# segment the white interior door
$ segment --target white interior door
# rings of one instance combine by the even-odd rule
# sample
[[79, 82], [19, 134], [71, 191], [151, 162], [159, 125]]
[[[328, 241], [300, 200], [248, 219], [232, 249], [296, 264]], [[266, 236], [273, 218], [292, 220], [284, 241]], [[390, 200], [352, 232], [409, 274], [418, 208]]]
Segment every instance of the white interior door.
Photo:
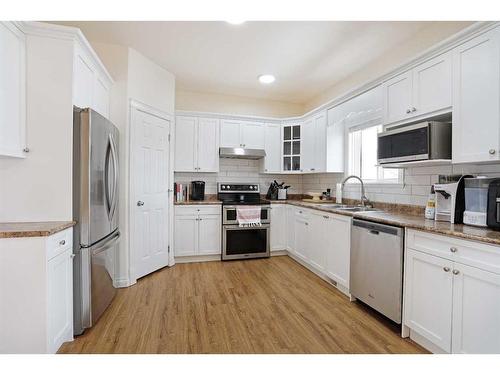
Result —
[[130, 179], [133, 190], [131, 194], [131, 209], [133, 224], [133, 238], [131, 242], [131, 270], [136, 279], [168, 265], [169, 259], [168, 249], [169, 239], [169, 203], [168, 190], [170, 185], [169, 176], [169, 161], [170, 145], [169, 141], [170, 121], [160, 118], [137, 109], [132, 109], [131, 126], [131, 155], [132, 165]]

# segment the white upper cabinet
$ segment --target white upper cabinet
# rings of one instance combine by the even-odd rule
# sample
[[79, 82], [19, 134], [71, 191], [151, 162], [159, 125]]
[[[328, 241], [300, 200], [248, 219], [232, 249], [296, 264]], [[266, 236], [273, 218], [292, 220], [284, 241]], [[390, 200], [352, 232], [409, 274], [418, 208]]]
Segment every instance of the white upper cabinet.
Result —
[[395, 77], [387, 81], [382, 84], [383, 98], [383, 120], [384, 124], [390, 124], [413, 118], [425, 117], [430, 115], [448, 112], [451, 110], [452, 102], [452, 62], [451, 53], [447, 52], [423, 63], [414, 68]]
[[7, 22], [0, 22], [0, 137], [0, 156], [21, 157], [25, 156], [23, 150], [26, 146], [26, 141], [25, 137], [26, 129], [26, 68], [25, 64], [26, 48], [26, 41], [25, 36], [13, 23]]
[[265, 149], [266, 155], [263, 161], [263, 172], [268, 173], [277, 173], [281, 172], [281, 125], [269, 123], [265, 125]]
[[103, 69], [99, 67], [100, 63], [94, 57], [90, 55], [88, 50], [84, 49], [78, 42], [75, 46], [73, 66], [73, 104], [78, 107], [83, 108], [91, 108], [107, 118], [109, 118], [110, 95], [111, 81]]
[[221, 134], [220, 143], [221, 147], [238, 147], [250, 149], [264, 149], [265, 145], [265, 128], [262, 123], [234, 120], [221, 120]]
[[203, 118], [183, 116], [176, 116], [175, 139], [175, 166], [174, 170], [178, 172], [218, 172], [219, 168], [219, 120], [211, 118]]
[[461, 45], [453, 50], [453, 103], [452, 162], [457, 163], [493, 161], [499, 160], [500, 148], [500, 43], [500, 29], [496, 28]]
[[343, 121], [340, 117], [334, 116], [338, 111], [337, 107], [328, 110], [327, 114], [326, 145], [326, 171], [334, 173], [344, 173], [344, 149], [345, 129]]
[[327, 117], [326, 111], [324, 111], [314, 115], [315, 140], [314, 151], [314, 165], [313, 167], [315, 172], [326, 172], [326, 153], [327, 141], [326, 137]]
[[264, 125], [260, 123], [246, 122], [242, 122], [241, 127], [241, 137], [242, 147], [250, 149], [264, 149], [265, 145], [265, 130]]
[[315, 150], [315, 133], [314, 120], [311, 116], [310, 118], [305, 119], [301, 127], [302, 137], [301, 148], [301, 172], [314, 172]]

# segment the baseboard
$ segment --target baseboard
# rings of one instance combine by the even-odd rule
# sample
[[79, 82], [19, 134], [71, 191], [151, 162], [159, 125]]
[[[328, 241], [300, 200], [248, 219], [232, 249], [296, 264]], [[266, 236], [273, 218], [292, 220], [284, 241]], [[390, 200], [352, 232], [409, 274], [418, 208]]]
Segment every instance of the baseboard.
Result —
[[137, 283], [137, 280], [131, 280], [127, 278], [122, 278], [120, 279], [115, 279], [113, 282], [113, 286], [116, 288], [125, 288], [133, 285]]
[[426, 338], [414, 331], [414, 330], [410, 329], [409, 335], [410, 339], [419, 345], [428, 350], [432, 353], [435, 354], [450, 354], [430, 341]]
[[175, 259], [175, 263], [189, 263], [198, 262], [217, 261], [221, 261], [221, 255], [219, 254], [216, 254], [212, 255], [206, 255], [186, 256], [176, 256]]
[[284, 256], [288, 255], [288, 251], [286, 250], [275, 250], [271, 251], [270, 255], [273, 256]]

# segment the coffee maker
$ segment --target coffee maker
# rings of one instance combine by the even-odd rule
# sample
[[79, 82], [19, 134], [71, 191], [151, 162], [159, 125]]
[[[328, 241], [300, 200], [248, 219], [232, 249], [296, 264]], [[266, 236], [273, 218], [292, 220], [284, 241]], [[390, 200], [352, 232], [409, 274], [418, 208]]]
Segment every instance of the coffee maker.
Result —
[[465, 208], [464, 178], [473, 177], [469, 175], [449, 175], [451, 176], [439, 175], [439, 183], [434, 185], [436, 199], [435, 220], [438, 221], [446, 221], [452, 223], [463, 223], [463, 215]]
[[205, 182], [203, 181], [192, 181], [191, 184], [191, 200], [196, 201], [201, 201], [205, 199]]

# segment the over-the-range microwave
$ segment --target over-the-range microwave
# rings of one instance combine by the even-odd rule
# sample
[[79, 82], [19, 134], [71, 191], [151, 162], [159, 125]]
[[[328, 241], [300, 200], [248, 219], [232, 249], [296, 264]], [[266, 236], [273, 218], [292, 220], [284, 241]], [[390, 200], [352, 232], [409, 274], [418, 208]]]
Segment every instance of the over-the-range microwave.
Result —
[[451, 130], [452, 132], [451, 123], [447, 122], [429, 121], [405, 126], [389, 129], [378, 134], [378, 163], [383, 164], [438, 159], [451, 159]]

